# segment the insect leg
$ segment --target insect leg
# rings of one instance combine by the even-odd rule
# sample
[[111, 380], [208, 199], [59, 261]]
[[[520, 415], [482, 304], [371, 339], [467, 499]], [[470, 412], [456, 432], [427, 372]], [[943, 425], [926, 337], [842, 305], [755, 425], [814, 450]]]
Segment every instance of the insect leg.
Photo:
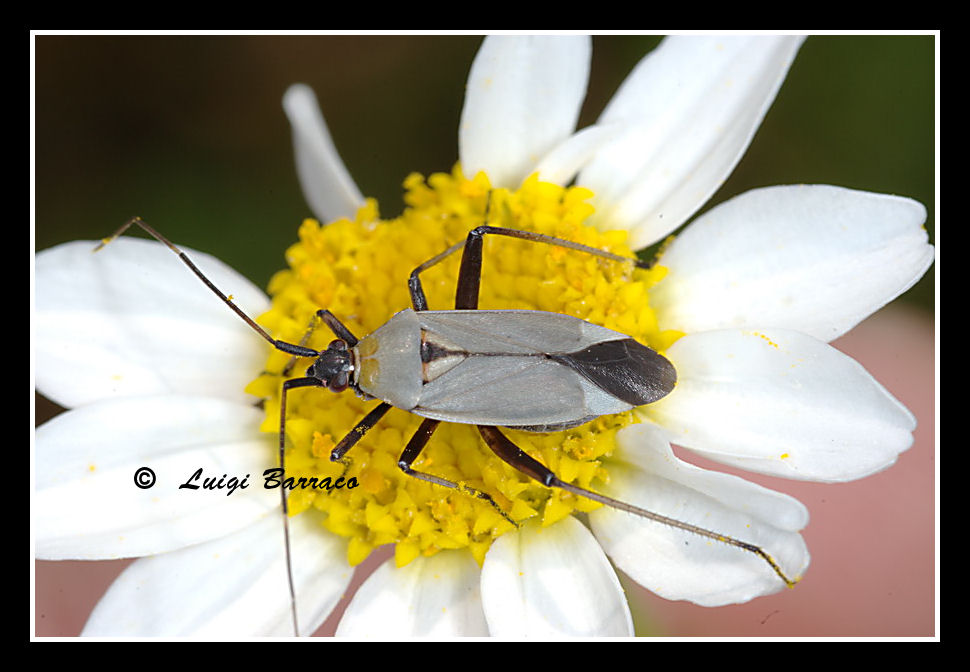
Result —
[[368, 413], [333, 449], [330, 457], [331, 461], [338, 462], [344, 462], [344, 456], [364, 435], [368, 431], [381, 419], [392, 406], [386, 402], [382, 402]]
[[291, 602], [291, 611], [295, 636], [299, 636], [296, 601], [291, 562], [290, 547], [290, 539], [288, 519], [288, 503], [285, 486], [281, 484], [285, 483], [285, 438], [286, 398], [288, 390], [299, 387], [318, 386], [323, 386], [319, 379], [307, 377], [283, 381], [280, 400], [279, 462], [281, 471], [280, 478], [281, 487], [280, 487], [286, 561], [288, 584]]
[[420, 281], [419, 274], [425, 270], [439, 263], [446, 258], [464, 247], [465, 242], [463, 241], [453, 245], [443, 252], [426, 261], [414, 269], [409, 276], [409, 289], [414, 310], [418, 312], [428, 310], [427, 301]]
[[[139, 217], [133, 217], [126, 222], [110, 236], [102, 240], [92, 251], [96, 252], [122, 234], [133, 225], [137, 225], [158, 241], [166, 246], [226, 305], [259, 335], [276, 349], [298, 357], [318, 357], [321, 353], [305, 346], [303, 342], [298, 345], [275, 339], [238, 307], [199, 269], [183, 251]], [[286, 394], [289, 389], [307, 386], [321, 386], [322, 382], [315, 378], [298, 378], [283, 382], [281, 394], [280, 431], [279, 442], [279, 459], [281, 471], [281, 484], [285, 476], [285, 438]], [[295, 635], [299, 635], [295, 595], [290, 557], [290, 540], [288, 520], [288, 505], [285, 487], [281, 487], [281, 501], [288, 582], [291, 601], [291, 610]], [[321, 316], [328, 324], [332, 323], [325, 317]], [[344, 332], [349, 333], [344, 326], [340, 325]]]
[[[465, 242], [458, 242], [453, 245], [443, 252], [426, 261], [413, 270], [409, 277], [409, 290], [411, 295], [412, 303], [416, 312], [424, 311], [428, 310], [427, 301], [420, 281], [419, 274], [425, 270], [439, 263], [449, 256], [465, 246]], [[489, 191], [488, 198], [486, 202], [484, 221], [487, 221], [489, 211], [491, 207], [491, 191]]]
[[348, 347], [353, 347], [358, 344], [358, 339], [350, 332], [348, 328], [339, 321], [329, 310], [322, 309], [317, 311], [316, 316], [326, 324], [337, 337], [346, 342]]
[[486, 493], [461, 483], [457, 483], [434, 475], [412, 469], [411, 465], [426, 445], [440, 421], [426, 418], [422, 422], [418, 430], [411, 438], [400, 457], [398, 463], [399, 468], [406, 474], [427, 482], [453, 489], [458, 491], [487, 501], [509, 522], [514, 526], [518, 527], [514, 520], [500, 508], [490, 495]]
[[480, 426], [479, 430], [491, 450], [507, 463], [548, 487], [556, 487], [614, 508], [660, 523], [748, 551], [762, 558], [789, 588], [795, 585], [795, 581], [788, 578], [768, 553], [758, 546], [650, 511], [562, 481], [553, 472], [520, 449], [494, 426]]
[[[337, 337], [347, 342], [348, 347], [352, 347], [357, 344], [358, 340], [329, 310], [323, 309], [317, 311], [311, 319], [306, 331], [298, 345], [304, 347], [312, 334], [316, 329], [318, 320], [323, 321]], [[288, 362], [281, 372], [282, 377], [287, 377], [298, 360], [299, 356], [295, 354]]]
[[442, 261], [459, 250], [465, 248], [459, 278], [459, 287], [456, 298], [456, 309], [477, 308], [477, 301], [482, 262], [482, 239], [485, 234], [502, 235], [555, 245], [584, 252], [619, 262], [632, 262], [639, 268], [649, 268], [650, 264], [631, 257], [625, 257], [570, 241], [541, 234], [500, 227], [480, 226], [469, 233], [466, 241], [456, 243], [444, 251], [424, 262], [413, 270], [409, 277], [409, 289], [415, 312], [428, 310], [427, 301], [420, 281], [419, 274]]
[[93, 251], [96, 252], [122, 234], [132, 225], [137, 225], [157, 240], [165, 245], [182, 260], [189, 269], [215, 294], [234, 312], [265, 340], [278, 350], [302, 357], [317, 357], [320, 353], [315, 350], [275, 339], [239, 308], [234, 302], [215, 286], [189, 258], [185, 253], [150, 226], [139, 217], [134, 217], [124, 224], [108, 238], [103, 239]]
[[[633, 262], [636, 267], [646, 269], [650, 268], [651, 264], [632, 257], [622, 256], [570, 241], [542, 234], [501, 227], [483, 225], [469, 232], [464, 247], [458, 280], [455, 309], [477, 309], [481, 278], [483, 238], [488, 234], [500, 235], [553, 245], [583, 252], [613, 261], [622, 262]], [[450, 249], [442, 254], [446, 256], [454, 250]]]

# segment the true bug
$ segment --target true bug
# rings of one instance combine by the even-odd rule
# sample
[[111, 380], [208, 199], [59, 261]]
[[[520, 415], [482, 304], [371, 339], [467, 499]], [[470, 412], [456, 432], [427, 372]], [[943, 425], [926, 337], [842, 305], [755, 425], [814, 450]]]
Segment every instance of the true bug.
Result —
[[[211, 291], [273, 347], [294, 356], [282, 373], [285, 378], [300, 357], [314, 358], [304, 376], [283, 381], [280, 400], [279, 462], [285, 476], [285, 431], [287, 391], [300, 387], [325, 387], [338, 394], [350, 388], [363, 398], [381, 401], [333, 448], [331, 461], [346, 461], [346, 453], [394, 406], [425, 418], [403, 450], [397, 464], [404, 474], [486, 500], [515, 525], [486, 492], [411, 468], [441, 421], [476, 425], [485, 443], [502, 460], [546, 486], [559, 488], [596, 502], [742, 549], [761, 557], [788, 587], [794, 585], [768, 553], [755, 545], [652, 512], [560, 480], [551, 470], [514, 445], [497, 427], [536, 432], [556, 431], [579, 426], [602, 415], [618, 413], [659, 400], [674, 390], [678, 374], [664, 356], [621, 333], [560, 313], [522, 310], [478, 310], [484, 236], [498, 235], [567, 248], [616, 262], [649, 269], [650, 263], [542, 234], [486, 225], [475, 228], [462, 240], [413, 269], [408, 280], [412, 308], [400, 311], [375, 331], [360, 340], [327, 309], [319, 309], [299, 345], [274, 339], [207, 278], [185, 253], [140, 218], [135, 216], [95, 248], [95, 252], [135, 224], [173, 251]], [[454, 310], [430, 311], [419, 275], [461, 249], [462, 253]], [[291, 566], [286, 488], [280, 490], [294, 632], [299, 633]], [[319, 319], [337, 336], [326, 349], [319, 351], [305, 346]]]

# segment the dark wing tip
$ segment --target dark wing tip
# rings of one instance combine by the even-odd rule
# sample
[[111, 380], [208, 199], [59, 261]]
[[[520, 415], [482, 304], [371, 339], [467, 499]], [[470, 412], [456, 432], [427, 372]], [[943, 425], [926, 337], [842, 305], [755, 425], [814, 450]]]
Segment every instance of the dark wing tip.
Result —
[[583, 350], [563, 355], [555, 355], [554, 359], [568, 366], [608, 393], [634, 406], [652, 403], [666, 396], [674, 389], [677, 379], [677, 373], [671, 362], [655, 351], [630, 338], [596, 343]]

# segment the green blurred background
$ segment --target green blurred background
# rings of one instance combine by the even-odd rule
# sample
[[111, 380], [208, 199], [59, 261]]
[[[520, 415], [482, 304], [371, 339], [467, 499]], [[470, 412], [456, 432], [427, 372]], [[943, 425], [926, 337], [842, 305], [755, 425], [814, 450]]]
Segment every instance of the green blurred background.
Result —
[[[36, 250], [76, 238], [98, 239], [137, 213], [178, 243], [214, 253], [263, 287], [276, 269], [302, 218], [310, 214], [296, 180], [288, 125], [281, 108], [282, 93], [294, 81], [314, 87], [337, 147], [364, 195], [378, 197], [383, 215], [401, 211], [401, 182], [408, 173], [449, 170], [457, 159], [457, 132], [466, 75], [482, 38], [442, 36], [37, 36], [36, 41], [36, 221]], [[912, 197], [927, 205], [932, 243], [934, 220], [934, 36], [827, 36], [808, 38], [747, 154], [710, 205], [753, 187], [787, 183], [827, 183]], [[590, 88], [580, 125], [592, 123], [630, 69], [661, 39], [653, 36], [595, 36]], [[908, 297], [932, 311], [933, 272]]]

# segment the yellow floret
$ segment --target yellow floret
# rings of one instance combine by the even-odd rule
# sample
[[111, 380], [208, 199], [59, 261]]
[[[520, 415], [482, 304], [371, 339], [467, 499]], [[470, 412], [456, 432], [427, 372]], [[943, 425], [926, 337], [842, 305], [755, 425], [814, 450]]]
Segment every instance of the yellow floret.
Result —
[[[291, 493], [290, 514], [312, 507], [326, 513], [324, 527], [349, 538], [348, 561], [356, 565], [380, 544], [396, 543], [395, 560], [399, 566], [446, 548], [468, 548], [480, 564], [494, 538], [514, 528], [504, 516], [520, 521], [537, 517], [546, 525], [599, 504], [542, 486], [492, 455], [473, 426], [441, 424], [412, 468], [462, 484], [460, 490], [444, 488], [403, 474], [396, 462], [422, 419], [399, 410], [392, 410], [346, 454], [348, 465], [331, 463], [328, 452], [376, 403], [363, 401], [350, 391], [337, 395], [321, 389], [295, 390], [287, 396], [287, 476], [355, 479], [356, 486]], [[466, 237], [468, 231], [486, 222], [492, 225], [540, 232], [631, 257], [624, 232], [601, 232], [583, 223], [593, 211], [586, 188], [564, 188], [529, 177], [518, 191], [492, 190], [484, 173], [467, 180], [457, 166], [451, 174], [409, 175], [404, 182], [406, 210], [398, 219], [380, 220], [376, 202], [370, 200], [351, 218], [324, 225], [308, 219], [299, 228], [299, 241], [286, 251], [289, 268], [276, 273], [269, 284], [273, 307], [258, 320], [277, 338], [292, 343], [301, 342], [316, 311], [327, 307], [358, 339], [377, 329], [395, 313], [411, 305], [407, 279], [413, 268]], [[565, 313], [619, 330], [661, 351], [679, 335], [660, 332], [648, 302], [649, 289], [664, 276], [664, 269], [641, 270], [574, 251], [490, 235], [486, 239], [479, 307], [486, 309], [520, 308]], [[513, 442], [564, 480], [592, 490], [607, 477], [601, 461], [612, 453], [617, 429], [637, 420], [631, 413], [601, 418], [568, 431], [545, 434], [503, 430]], [[266, 399], [263, 432], [278, 432], [280, 375], [291, 356], [274, 351], [247, 391]], [[431, 310], [453, 308], [460, 253], [422, 274], [422, 282]], [[312, 332], [306, 345], [323, 350], [335, 336], [323, 325]], [[467, 493], [470, 488], [489, 494], [496, 505]], [[289, 374], [301, 376], [309, 360], [303, 360]]]

